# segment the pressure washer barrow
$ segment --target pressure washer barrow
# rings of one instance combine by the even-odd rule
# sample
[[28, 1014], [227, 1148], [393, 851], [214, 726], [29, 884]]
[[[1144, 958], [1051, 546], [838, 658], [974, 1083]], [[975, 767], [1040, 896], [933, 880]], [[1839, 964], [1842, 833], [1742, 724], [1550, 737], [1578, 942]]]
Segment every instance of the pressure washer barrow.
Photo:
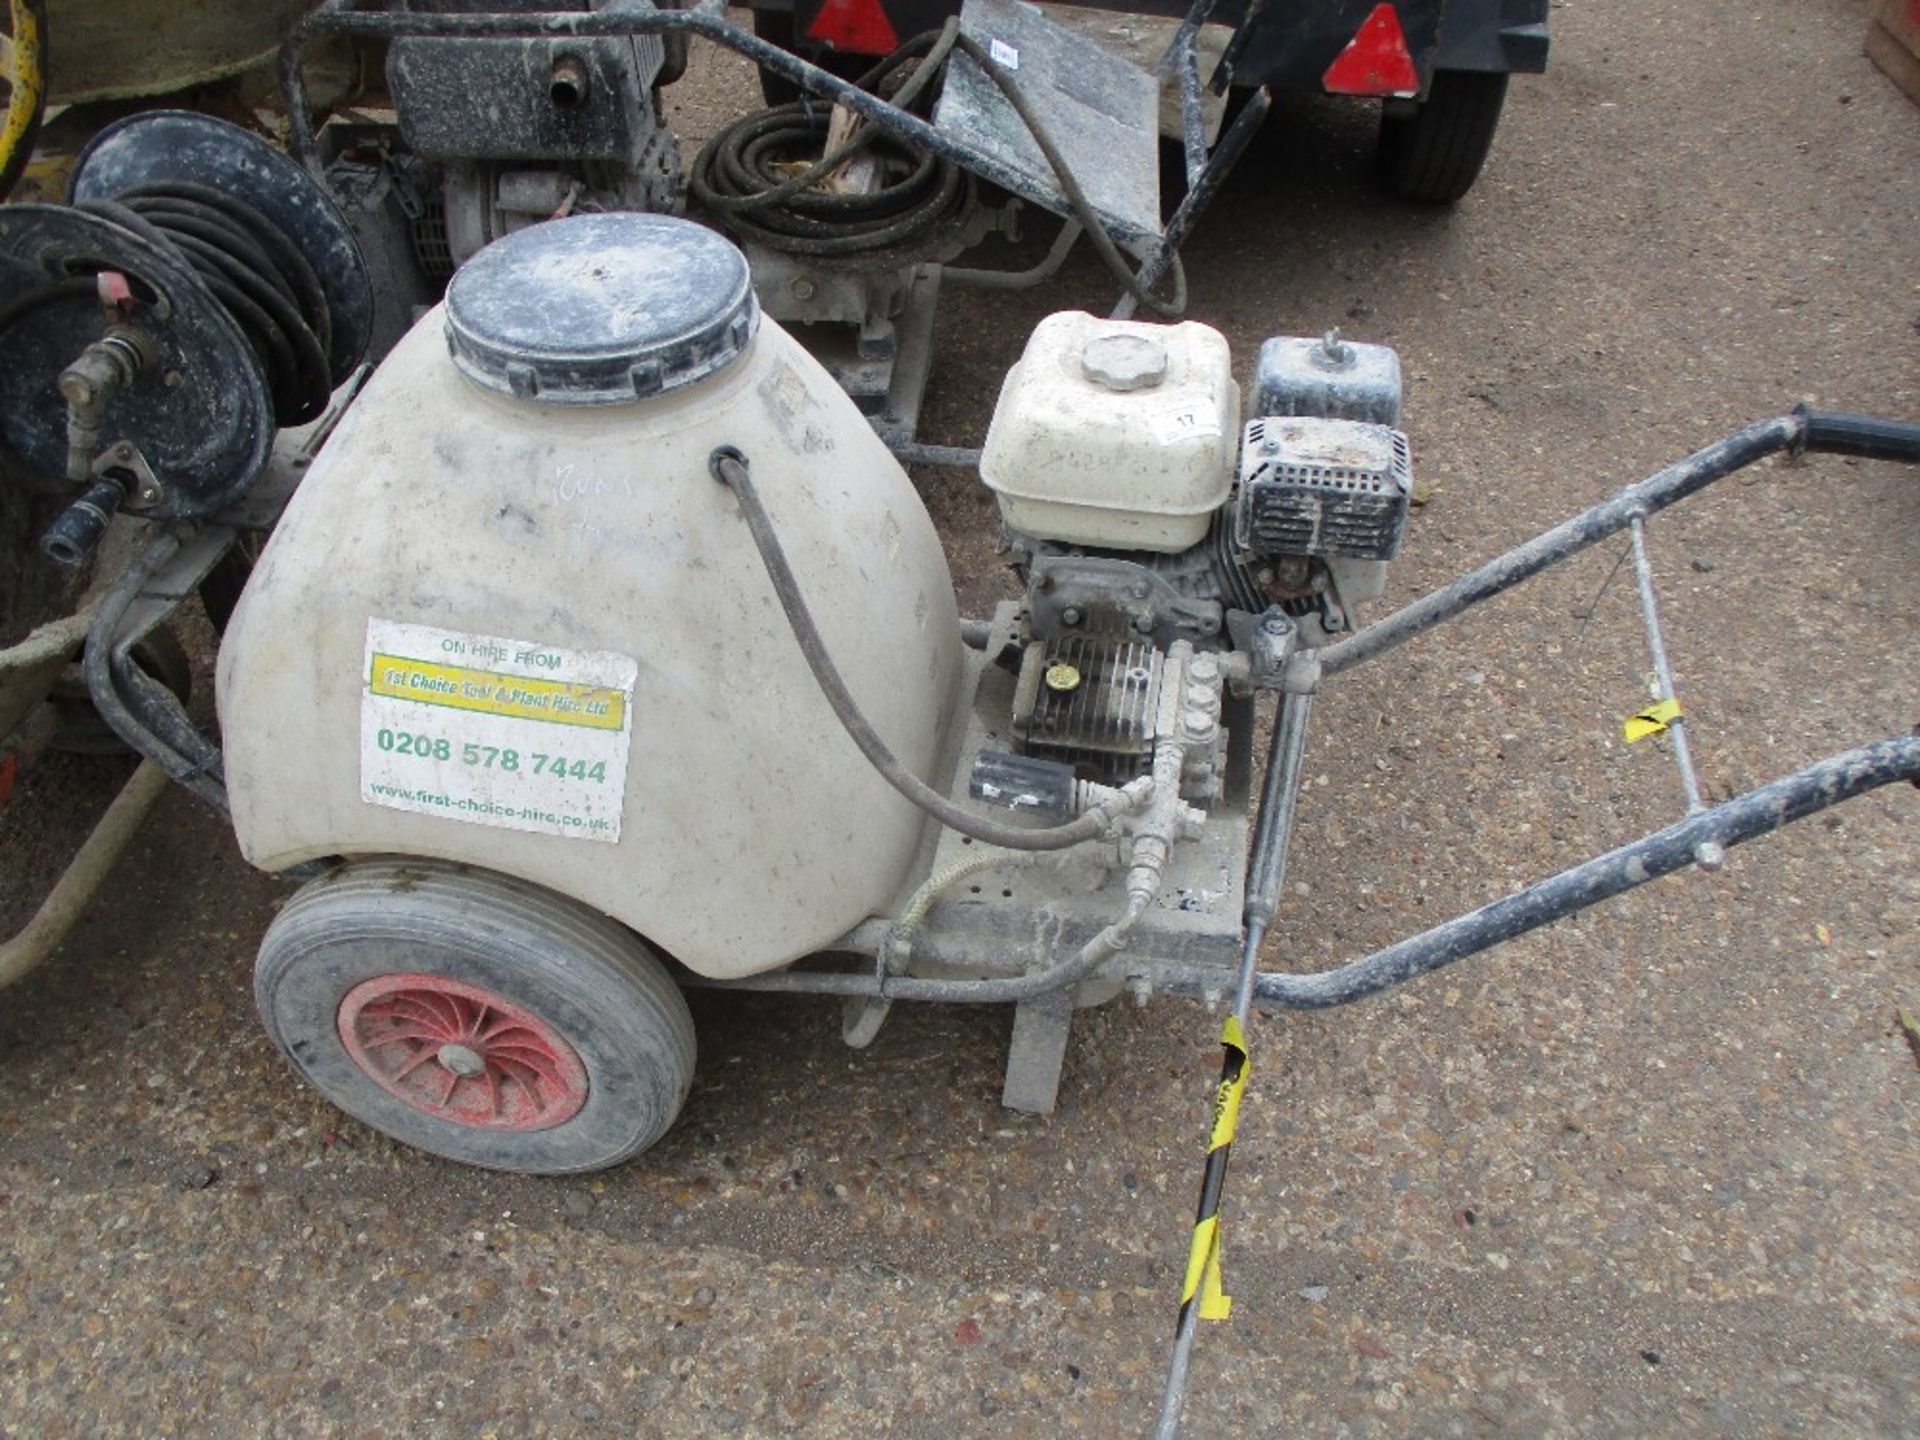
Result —
[[[1866, 744], [1715, 807], [1705, 805], [1665, 650], [1645, 532], [1654, 514], [1769, 454], [1806, 451], [1920, 461], [1920, 427], [1807, 411], [1749, 426], [1365, 629], [1357, 627], [1405, 533], [1413, 489], [1395, 353], [1330, 337], [1268, 339], [1244, 401], [1220, 332], [1064, 311], [1041, 320], [1002, 388], [979, 460], [1023, 594], [985, 622], [961, 622], [940, 538], [912, 482], [845, 390], [756, 299], [748, 258], [717, 232], [665, 214], [582, 213], [521, 228], [481, 248], [367, 377], [372, 290], [343, 218], [310, 176], [248, 134], [193, 116], [158, 114], [110, 128], [75, 170], [84, 208], [12, 207], [0, 230], [0, 282], [32, 298], [10, 355], [9, 443], [64, 466], [71, 430], [39, 379], [119, 336], [128, 362], [110, 399], [101, 497], [139, 506], [156, 532], [92, 615], [84, 667], [94, 705], [121, 738], [227, 815], [249, 863], [306, 882], [267, 928], [253, 978], [264, 1027], [305, 1079], [358, 1119], [423, 1150], [492, 1169], [573, 1174], [625, 1161], [665, 1135], [690, 1091], [696, 1039], [682, 984], [844, 997], [850, 1041], [865, 1044], [896, 1000], [1014, 1004], [1007, 1103], [1051, 1109], [1073, 1009], [1131, 989], [1234, 999], [1201, 1205], [1186, 1273], [1167, 1424], [1175, 1425], [1195, 1323], [1219, 1312], [1219, 1208], [1256, 1005], [1320, 1008], [1373, 995], [1888, 782], [1920, 776], [1920, 737]], [[1678, 823], [1334, 972], [1304, 976], [1256, 968], [1281, 890], [1312, 706], [1327, 681], [1625, 530], [1660, 691], [1633, 724], [1669, 736], [1687, 807]], [[218, 747], [138, 664], [133, 648], [248, 530], [271, 530], [221, 637]], [[253, 260], [273, 312], [202, 278], [200, 230]], [[1281, 702], [1257, 807], [1251, 742], [1261, 692]], [[61, 259], [128, 277], [109, 315]], [[79, 547], [106, 510], [79, 505], [52, 538]]]

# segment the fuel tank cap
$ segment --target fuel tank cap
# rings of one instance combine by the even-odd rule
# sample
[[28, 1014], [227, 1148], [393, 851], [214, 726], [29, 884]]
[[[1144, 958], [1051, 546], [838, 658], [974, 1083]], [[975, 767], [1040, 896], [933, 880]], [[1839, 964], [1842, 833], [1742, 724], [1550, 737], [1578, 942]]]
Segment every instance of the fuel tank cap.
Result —
[[454, 362], [470, 380], [487, 390], [560, 405], [627, 404], [685, 387], [722, 370], [747, 350], [760, 318], [745, 257], [729, 240], [697, 223], [641, 212], [574, 216], [538, 224], [488, 245], [455, 274], [446, 294], [446, 336]]

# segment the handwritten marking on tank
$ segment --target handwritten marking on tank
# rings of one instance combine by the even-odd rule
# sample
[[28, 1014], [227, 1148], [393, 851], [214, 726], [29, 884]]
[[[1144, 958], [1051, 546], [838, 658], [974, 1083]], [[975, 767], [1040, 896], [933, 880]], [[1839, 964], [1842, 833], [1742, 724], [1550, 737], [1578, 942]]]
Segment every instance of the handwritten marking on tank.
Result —
[[552, 485], [552, 499], [558, 505], [580, 504], [590, 506], [595, 499], [611, 495], [624, 499], [633, 499], [636, 493], [632, 477], [626, 474], [580, 473], [574, 463], [563, 463], [556, 468]]
[[567, 528], [570, 551], [576, 563], [584, 563], [592, 551], [604, 545], [609, 534], [609, 530], [584, 516], [572, 522]]
[[607, 842], [619, 840], [637, 668], [634, 658], [613, 652], [591, 652], [374, 618], [368, 621], [361, 723], [361, 795], [366, 803], [442, 817], [446, 820]]
[[637, 493], [633, 477], [623, 473], [607, 474], [598, 472], [582, 473], [576, 464], [569, 462], [556, 467], [552, 478], [551, 496], [554, 506], [572, 508], [581, 512], [565, 525], [569, 551], [575, 564], [586, 564], [594, 551], [605, 548], [613, 531], [592, 514], [603, 500], [633, 501]]

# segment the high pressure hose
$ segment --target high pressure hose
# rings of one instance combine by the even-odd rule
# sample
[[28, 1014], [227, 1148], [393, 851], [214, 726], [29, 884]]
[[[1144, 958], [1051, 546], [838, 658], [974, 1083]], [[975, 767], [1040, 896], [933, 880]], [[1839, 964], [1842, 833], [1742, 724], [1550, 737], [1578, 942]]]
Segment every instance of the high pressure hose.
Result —
[[733, 447], [719, 447], [709, 457], [710, 473], [734, 492], [750, 534], [808, 666], [839, 722], [868, 761], [893, 788], [940, 823], [984, 843], [1013, 851], [1060, 851], [1107, 834], [1118, 815], [1140, 808], [1152, 795], [1154, 782], [1146, 777], [1136, 780], [1075, 819], [1053, 827], [1033, 829], [1008, 824], [975, 814], [926, 785], [897, 759], [861, 712], [830, 657], [753, 482], [747, 457]]
[[[862, 127], [845, 143], [796, 174], [790, 173], [796, 157], [825, 149], [831, 111], [811, 98], [754, 112], [723, 128], [701, 150], [689, 182], [693, 196], [719, 214], [737, 235], [785, 252], [818, 257], [868, 256], [883, 251], [932, 252], [961, 235], [978, 202], [975, 180], [950, 161], [930, 154], [916, 155], [874, 126]], [[876, 95], [890, 78], [910, 65], [914, 71], [889, 99], [909, 112], [942, 72], [958, 35], [956, 20], [942, 29], [915, 37], [852, 82]], [[834, 194], [813, 187], [855, 157], [869, 151], [894, 177], [869, 194]]]
[[332, 328], [327, 296], [311, 266], [284, 233], [256, 208], [210, 186], [176, 182], [136, 187], [108, 201], [92, 201], [79, 206], [180, 255], [191, 266], [244, 333], [261, 364], [274, 405], [276, 423], [283, 427], [304, 424], [324, 412], [332, 391], [328, 358]]

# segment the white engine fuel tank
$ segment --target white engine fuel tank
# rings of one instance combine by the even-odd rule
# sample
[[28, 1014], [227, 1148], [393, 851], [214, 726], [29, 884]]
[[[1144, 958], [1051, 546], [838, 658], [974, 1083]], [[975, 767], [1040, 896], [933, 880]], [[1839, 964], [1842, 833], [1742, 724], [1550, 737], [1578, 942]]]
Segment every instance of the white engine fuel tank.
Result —
[[705, 976], [751, 975], [817, 950], [892, 899], [915, 852], [922, 816], [878, 777], [843, 732], [808, 671], [730, 492], [709, 474], [708, 454], [723, 443], [743, 450], [818, 624], [856, 700], [901, 761], [926, 776], [937, 754], [960, 666], [953, 585], [935, 531], [906, 475], [842, 391], [793, 339], [757, 311], [743, 257], [714, 232], [664, 216], [604, 215], [552, 221], [482, 251], [381, 366], [314, 463], [255, 569], [219, 654], [218, 699], [234, 825], [246, 859], [272, 871], [320, 856], [383, 853], [454, 859], [528, 879], [605, 911]]
[[1073, 311], [1051, 314], [1037, 326], [1000, 392], [980, 462], [980, 477], [995, 492], [1006, 525], [1031, 537], [1092, 546], [1175, 554], [1200, 542], [1230, 491], [1239, 432], [1239, 392], [1234, 383], [1228, 344], [1219, 331], [1193, 321], [1170, 325], [1107, 320]]

